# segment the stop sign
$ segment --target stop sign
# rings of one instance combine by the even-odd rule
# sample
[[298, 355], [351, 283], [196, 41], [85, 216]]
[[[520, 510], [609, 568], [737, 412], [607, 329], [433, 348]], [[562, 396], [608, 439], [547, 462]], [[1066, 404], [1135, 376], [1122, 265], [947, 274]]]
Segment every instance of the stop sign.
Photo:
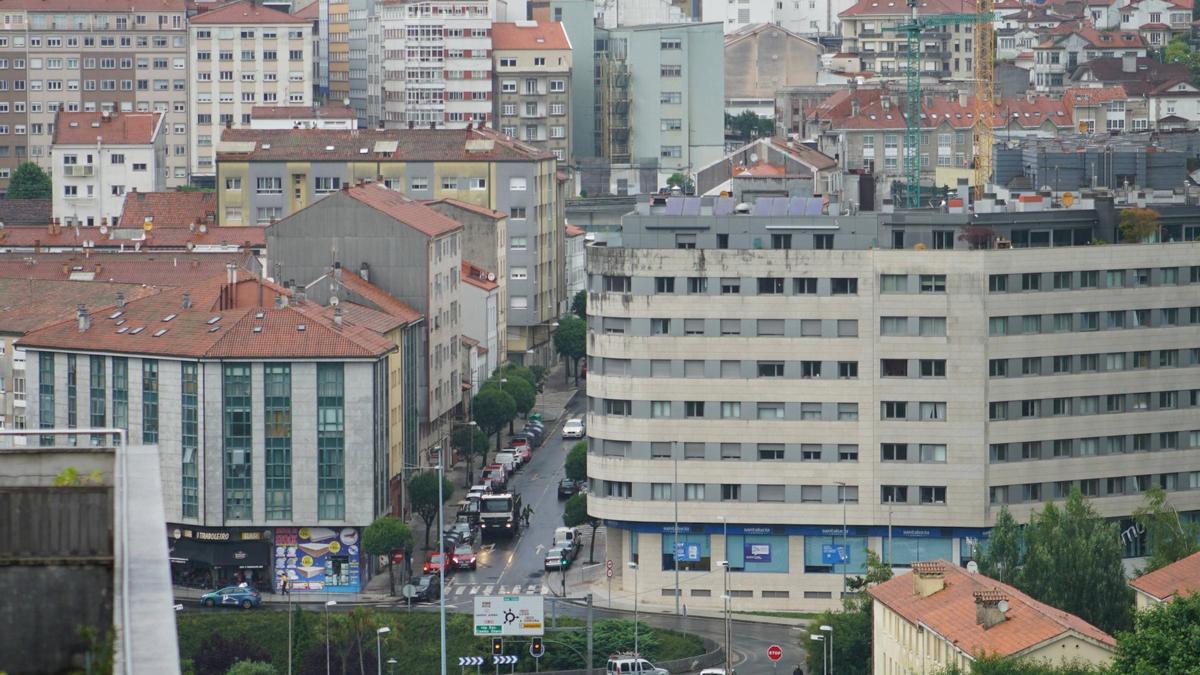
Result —
[[768, 657], [771, 661], [776, 662], [782, 659], [783, 655], [783, 649], [778, 645], [772, 645], [768, 648], [767, 653]]

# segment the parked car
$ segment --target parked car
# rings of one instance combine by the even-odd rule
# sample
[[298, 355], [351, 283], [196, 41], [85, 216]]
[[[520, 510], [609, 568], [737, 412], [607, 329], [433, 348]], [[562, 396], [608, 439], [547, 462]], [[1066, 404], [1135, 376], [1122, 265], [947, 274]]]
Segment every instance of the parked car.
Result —
[[532, 446], [531, 436], [516, 434], [510, 440], [509, 444], [511, 448], [516, 448], [528, 446]]
[[669, 671], [655, 666], [650, 662], [643, 658], [630, 655], [609, 656], [606, 669], [605, 675], [670, 675]]
[[568, 567], [571, 559], [568, 552], [561, 548], [556, 547], [549, 550], [546, 555], [544, 561], [544, 566], [547, 571], [557, 571], [564, 568], [564, 560]]
[[417, 579], [413, 584], [415, 588], [415, 593], [411, 599], [418, 602], [425, 601], [435, 601], [439, 599], [440, 595], [440, 587], [438, 575], [425, 574]]
[[532, 458], [532, 450], [527, 447], [522, 448], [518, 448], [518, 452], [521, 458], [522, 465], [527, 464]]
[[569, 478], [564, 478], [559, 481], [558, 488], [558, 499], [566, 499], [579, 492], [579, 486], [577, 482]]
[[256, 590], [244, 585], [227, 587], [201, 595], [201, 604], [206, 607], [223, 606], [237, 606], [247, 609], [261, 605], [261, 594]]
[[[427, 558], [422, 569], [423, 573], [427, 575], [437, 575], [440, 569], [448, 557], [445, 553], [435, 553]], [[445, 571], [449, 572], [451, 567], [447, 566]]]
[[473, 570], [477, 569], [477, 555], [472, 545], [462, 544], [455, 549], [452, 557], [454, 566], [458, 569], [464, 569]]
[[456, 535], [461, 544], [471, 544], [475, 541], [477, 530], [471, 523], [463, 520], [460, 520], [450, 525], [447, 529], [447, 533]]
[[571, 418], [565, 423], [562, 430], [562, 436], [564, 439], [571, 438], [584, 438], [586, 434], [584, 420], [581, 418]]

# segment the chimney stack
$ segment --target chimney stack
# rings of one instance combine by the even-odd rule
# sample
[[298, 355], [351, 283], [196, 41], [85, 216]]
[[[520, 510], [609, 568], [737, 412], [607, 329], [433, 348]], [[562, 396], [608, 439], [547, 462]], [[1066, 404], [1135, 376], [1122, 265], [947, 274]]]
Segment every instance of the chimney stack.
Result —
[[285, 295], [277, 295], [274, 301], [274, 305], [275, 309], [283, 309], [286, 305]]
[[339, 330], [343, 327], [343, 321], [342, 310], [340, 306], [334, 306], [333, 319], [335, 327]]
[[851, 100], [851, 116], [855, 117], [859, 116], [861, 111], [860, 104], [856, 97]]
[[364, 281], [370, 281], [369, 267], [367, 262], [363, 262], [360, 266], [359, 275]]
[[1005, 612], [1008, 608], [1007, 600], [1003, 592], [996, 588], [973, 592], [976, 606], [976, 622], [986, 630], [1002, 623], [1007, 619]]
[[86, 332], [90, 327], [91, 319], [84, 303], [78, 303], [76, 313], [79, 332]]
[[342, 266], [340, 262], [335, 261], [333, 267], [334, 277], [339, 283], [342, 278]]
[[123, 292], [117, 292], [115, 298], [116, 309], [123, 311], [125, 307], [125, 297]]
[[186, 310], [192, 308], [192, 302], [190, 292], [184, 291], [182, 298], [182, 308]]
[[1137, 58], [1135, 53], [1127, 52], [1122, 57], [1122, 73], [1137, 73]]
[[234, 262], [230, 262], [226, 264], [227, 274], [227, 283], [232, 284], [237, 284], [237, 266]]
[[927, 597], [944, 589], [945, 585], [945, 573], [941, 563], [936, 561], [930, 562], [916, 562], [912, 564], [914, 594], [922, 598]]

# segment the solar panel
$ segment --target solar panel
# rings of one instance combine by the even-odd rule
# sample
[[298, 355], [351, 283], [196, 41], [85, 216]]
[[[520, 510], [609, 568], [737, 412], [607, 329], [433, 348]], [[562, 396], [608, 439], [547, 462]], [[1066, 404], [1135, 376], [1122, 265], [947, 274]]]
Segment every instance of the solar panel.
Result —
[[788, 201], [788, 206], [787, 215], [803, 215], [806, 203], [806, 199], [803, 197], [791, 197]]
[[753, 203], [752, 207], [751, 214], [755, 216], [765, 216], [770, 215], [772, 204], [772, 198], [760, 197]]
[[788, 215], [789, 199], [784, 197], [781, 197], [772, 199], [772, 207], [771, 216], [784, 216]]
[[687, 216], [700, 216], [701, 199], [696, 197], [684, 198], [682, 215]]
[[805, 213], [805, 215], [820, 215], [822, 208], [822, 199], [814, 197], [809, 199]]
[[669, 197], [666, 201], [666, 205], [664, 213], [666, 215], [682, 215], [683, 203], [683, 198]]
[[718, 216], [726, 216], [734, 214], [735, 200], [730, 197], [720, 197], [715, 200], [713, 211], [713, 215]]

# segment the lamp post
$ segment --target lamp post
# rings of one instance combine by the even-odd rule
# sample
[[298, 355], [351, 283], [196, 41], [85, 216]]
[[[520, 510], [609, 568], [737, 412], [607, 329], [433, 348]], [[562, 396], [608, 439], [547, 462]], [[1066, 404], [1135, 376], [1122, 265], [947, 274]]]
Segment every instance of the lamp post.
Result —
[[845, 497], [846, 482], [836, 481], [838, 488], [838, 495], [843, 507], [843, 519], [842, 542], [841, 560], [842, 568], [842, 598], [846, 595], [847, 573], [847, 568], [849, 556], [849, 552], [847, 542], [848, 533], [847, 520], [847, 503]]
[[675, 599], [675, 610], [677, 617], [680, 615], [680, 603], [681, 589], [679, 579], [679, 553], [680, 549], [679, 534], [679, 498], [678, 494], [680, 486], [678, 482], [678, 456], [673, 459], [674, 471], [674, 482], [672, 486], [672, 493], [674, 505], [674, 544], [675, 548], [674, 565], [675, 587], [674, 591]]
[[630, 561], [628, 564], [629, 569], [633, 570], [634, 576], [634, 606], [635, 614], [634, 637], [635, 642], [634, 649], [635, 656], [639, 655], [638, 630], [638, 570], [638, 563]]
[[[292, 595], [289, 591], [288, 596], [288, 675], [292, 675], [293, 655], [293, 612]], [[287, 577], [285, 575], [283, 584], [286, 584]]]
[[377, 675], [382, 675], [382, 635], [390, 632], [390, 627], [385, 626], [377, 629]]
[[337, 604], [337, 600], [329, 600], [325, 602], [324, 614], [325, 612], [326, 646], [327, 675], [331, 674], [330, 649], [329, 615], [329, 608]]
[[398, 661], [394, 658], [389, 658], [387, 662], [390, 667], [390, 675], [394, 675], [395, 667]]
[[833, 660], [833, 627], [830, 625], [822, 625], [818, 628], [823, 632], [828, 633], [828, 650], [830, 665], [830, 670], [835, 672]]
[[723, 568], [724, 590], [722, 597], [724, 608], [724, 627], [725, 649], [725, 673], [731, 673], [730, 640], [730, 620], [731, 598], [728, 582], [729, 576], [729, 560], [723, 560], [716, 563]]
[[[448, 558], [445, 551], [443, 512], [444, 500], [443, 492], [444, 478], [444, 465], [440, 463], [437, 467], [438, 475], [438, 514], [439, 536], [439, 552], [442, 562], [439, 566], [439, 594], [440, 664], [440, 675], [447, 675], [446, 637], [445, 576], [445, 570]], [[439, 457], [442, 455], [439, 448]]]
[[811, 635], [810, 637], [812, 641], [817, 641], [822, 643], [822, 666], [823, 666], [822, 670], [824, 675], [828, 675], [828, 663], [825, 657], [824, 645], [825, 637], [824, 635]]
[[[473, 483], [473, 469], [474, 431], [470, 435], [470, 441], [471, 445], [466, 454], [466, 482], [464, 487], [469, 488]], [[473, 419], [466, 422], [455, 422], [455, 428], [465, 426], [477, 429], [478, 425]], [[485, 444], [485, 454], [486, 452], [486, 442]]]

